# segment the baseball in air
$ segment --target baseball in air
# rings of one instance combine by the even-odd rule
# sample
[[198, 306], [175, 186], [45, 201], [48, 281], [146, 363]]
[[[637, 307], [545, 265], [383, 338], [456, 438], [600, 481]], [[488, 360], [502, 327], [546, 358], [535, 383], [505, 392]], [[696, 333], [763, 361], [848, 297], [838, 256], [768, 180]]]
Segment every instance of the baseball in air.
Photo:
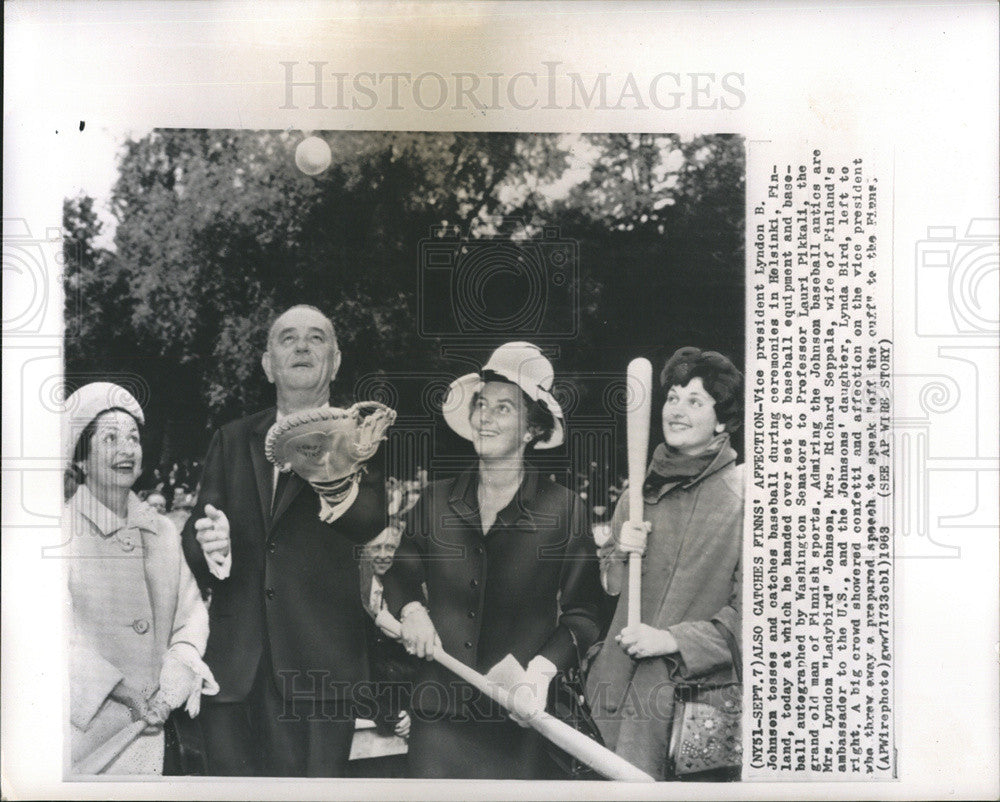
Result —
[[332, 159], [330, 145], [323, 139], [316, 136], [309, 136], [301, 141], [295, 150], [295, 161], [298, 168], [304, 173], [311, 176], [320, 174], [330, 166]]

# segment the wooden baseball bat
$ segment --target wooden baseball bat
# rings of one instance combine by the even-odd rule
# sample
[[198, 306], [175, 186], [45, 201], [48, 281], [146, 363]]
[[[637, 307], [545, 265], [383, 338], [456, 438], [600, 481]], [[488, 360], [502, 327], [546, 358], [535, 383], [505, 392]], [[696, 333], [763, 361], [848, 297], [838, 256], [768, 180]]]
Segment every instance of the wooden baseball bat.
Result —
[[[637, 358], [630, 362], [627, 369], [627, 383], [631, 401], [627, 410], [627, 442], [629, 489], [629, 521], [634, 525], [641, 526], [643, 522], [644, 505], [642, 492], [647, 466], [646, 458], [649, 440], [652, 388], [652, 365], [646, 358]], [[639, 624], [641, 619], [640, 607], [641, 595], [641, 555], [632, 552], [629, 556], [628, 607], [627, 625], [631, 627]]]
[[136, 740], [149, 725], [145, 720], [140, 719], [127, 725], [74, 764], [72, 770], [74, 774], [85, 775], [95, 775], [100, 773], [117, 758]]
[[[654, 778], [634, 766], [622, 758], [543, 710], [533, 713], [528, 720], [529, 725], [538, 731], [547, 739], [609, 779], [638, 782], [655, 782]], [[509, 690], [448, 654], [439, 645], [434, 651], [433, 659], [508, 710], [523, 714]], [[388, 635], [398, 640], [401, 634], [401, 624], [384, 608], [376, 618], [376, 624]], [[515, 658], [509, 655], [500, 663], [506, 663], [507, 676], [525, 673]]]

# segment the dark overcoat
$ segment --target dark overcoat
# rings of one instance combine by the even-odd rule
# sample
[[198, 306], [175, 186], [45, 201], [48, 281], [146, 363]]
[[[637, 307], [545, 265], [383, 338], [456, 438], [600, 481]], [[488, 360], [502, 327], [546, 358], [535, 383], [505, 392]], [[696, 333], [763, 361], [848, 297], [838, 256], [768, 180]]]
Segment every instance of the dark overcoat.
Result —
[[[320, 498], [298, 475], [291, 474], [271, 513], [274, 468], [264, 455], [265, 435], [277, 416], [273, 408], [224, 425], [214, 434], [205, 461], [198, 502], [181, 535], [185, 556], [199, 584], [211, 588], [210, 631], [204, 659], [222, 688], [214, 702], [241, 701], [249, 694], [264, 649], [268, 647], [275, 682], [286, 697], [309, 695], [331, 701], [346, 699], [369, 675], [367, 616], [362, 604], [359, 582], [360, 545], [376, 537], [387, 523], [384, 479], [379, 454], [369, 461], [354, 504], [332, 525], [319, 520]], [[221, 581], [211, 574], [195, 534], [194, 523], [203, 516], [207, 502], [226, 513], [230, 523], [232, 565], [229, 577]]]
[[[593, 543], [581, 499], [528, 465], [519, 490], [484, 536], [477, 502], [478, 470], [470, 469], [453, 479], [434, 482], [423, 492], [391, 568], [384, 577], [385, 598], [394, 616], [410, 601], [423, 601], [422, 584], [426, 585], [428, 609], [446, 652], [484, 674], [509, 653], [523, 666], [540, 654], [561, 669], [571, 666], [599, 635], [599, 607], [603, 595]], [[535, 732], [513, 725], [502, 710], [437, 664], [425, 661], [413, 693], [414, 727], [411, 736], [411, 772], [426, 777], [538, 778], [548, 776], [543, 746]]]

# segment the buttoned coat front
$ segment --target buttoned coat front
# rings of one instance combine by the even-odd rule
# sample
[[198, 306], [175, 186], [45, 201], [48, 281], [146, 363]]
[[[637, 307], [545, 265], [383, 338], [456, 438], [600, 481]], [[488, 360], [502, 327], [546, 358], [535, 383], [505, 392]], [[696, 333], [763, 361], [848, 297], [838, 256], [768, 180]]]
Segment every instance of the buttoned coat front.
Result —
[[[583, 654], [599, 634], [598, 609], [603, 593], [585, 513], [579, 497], [527, 466], [521, 487], [484, 536], [481, 526], [477, 500], [478, 471], [472, 468], [455, 478], [432, 483], [424, 492], [384, 580], [385, 596], [391, 612], [398, 616], [403, 605], [424, 600], [421, 584], [426, 582], [428, 608], [445, 651], [483, 674], [509, 653], [525, 666], [536, 654], [544, 656], [561, 669], [576, 661], [577, 648]], [[484, 700], [436, 663], [425, 663], [412, 702], [415, 709], [427, 715], [469, 713], [468, 704], [479, 706]]]
[[[376, 537], [387, 522], [384, 480], [378, 455], [367, 463], [356, 500], [343, 515], [331, 524], [319, 520], [320, 498], [306, 482], [292, 472], [272, 508], [275, 468], [264, 456], [265, 435], [277, 417], [274, 407], [222, 426], [213, 437], [206, 456], [198, 502], [182, 533], [185, 556], [200, 584], [212, 590], [210, 610], [211, 629], [205, 659], [222, 689], [211, 703], [240, 702], [249, 694], [265, 647], [269, 650], [274, 682], [285, 698], [309, 696], [330, 701], [349, 699], [355, 687], [368, 679], [367, 616], [362, 603], [358, 562], [360, 545]], [[195, 525], [208, 502], [226, 513], [230, 524], [232, 567], [227, 579], [218, 579], [211, 574], [196, 536]]]
[[[179, 537], [172, 523], [130, 493], [124, 522], [94, 498], [85, 485], [80, 487], [66, 505], [64, 522], [69, 603], [71, 761], [78, 761], [132, 722], [128, 708], [108, 696], [117, 683], [123, 680], [149, 698], [157, 689], [163, 658], [170, 646], [186, 642], [203, 654], [208, 636], [208, 615], [195, 581], [182, 556]], [[155, 774], [163, 770], [163, 731], [142, 736], [106, 769], [107, 773]]]

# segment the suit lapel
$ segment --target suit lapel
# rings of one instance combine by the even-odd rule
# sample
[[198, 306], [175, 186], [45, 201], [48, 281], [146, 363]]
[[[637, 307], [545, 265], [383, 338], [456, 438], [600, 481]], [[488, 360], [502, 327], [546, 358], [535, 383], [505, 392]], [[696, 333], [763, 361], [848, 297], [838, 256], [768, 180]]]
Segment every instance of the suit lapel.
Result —
[[275, 420], [276, 412], [272, 410], [264, 416], [255, 424], [249, 445], [253, 465], [262, 517], [266, 527], [270, 528], [271, 518], [270, 514], [274, 467], [266, 458], [264, 448], [266, 433]]
[[298, 494], [306, 486], [306, 482], [293, 472], [291, 472], [288, 480], [283, 489], [281, 496], [277, 501], [273, 516], [270, 520], [269, 529], [273, 529], [276, 522], [287, 509]]

